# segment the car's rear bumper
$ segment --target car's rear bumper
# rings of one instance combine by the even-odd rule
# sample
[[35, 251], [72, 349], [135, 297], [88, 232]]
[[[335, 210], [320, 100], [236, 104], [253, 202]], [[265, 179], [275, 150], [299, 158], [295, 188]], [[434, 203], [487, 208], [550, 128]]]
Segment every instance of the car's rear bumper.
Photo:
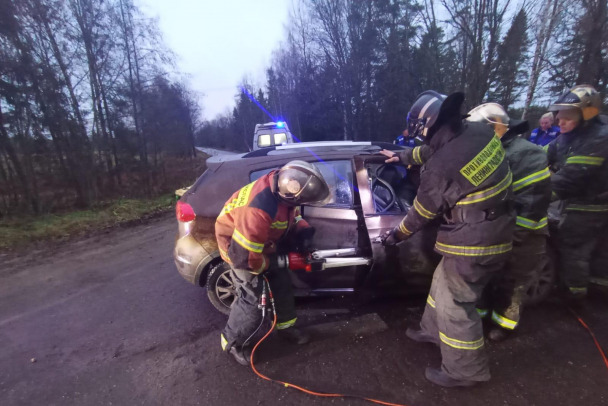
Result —
[[214, 251], [208, 252], [191, 234], [182, 236], [178, 236], [175, 244], [173, 256], [176, 267], [180, 275], [187, 281], [195, 285], [200, 286], [204, 285], [205, 280], [201, 281], [201, 277], [204, 277], [203, 273], [211, 262], [219, 258], [219, 251]]

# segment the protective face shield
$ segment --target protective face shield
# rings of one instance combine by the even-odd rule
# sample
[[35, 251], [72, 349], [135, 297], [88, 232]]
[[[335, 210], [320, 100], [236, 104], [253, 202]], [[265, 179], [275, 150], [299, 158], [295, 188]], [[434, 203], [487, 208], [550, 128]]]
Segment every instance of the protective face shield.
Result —
[[442, 103], [446, 98], [446, 96], [431, 90], [420, 94], [412, 106], [407, 116], [407, 126], [410, 137], [413, 137], [423, 139], [426, 137], [428, 129], [435, 123]]
[[497, 136], [500, 138], [506, 133], [509, 127], [510, 119], [508, 115], [502, 106], [496, 103], [486, 103], [473, 108], [468, 114], [467, 121], [485, 123], [491, 126], [494, 130]]
[[296, 206], [302, 204], [322, 204], [328, 201], [330, 197], [329, 187], [318, 169], [313, 165], [307, 162], [296, 160], [288, 163], [279, 170], [277, 182], [277, 193], [280, 199], [292, 206]]
[[592, 86], [586, 85], [579, 85], [574, 87], [559, 97], [556, 102], [549, 107], [548, 111], [559, 111], [571, 109], [577, 109], [582, 115], [583, 120], [586, 121], [598, 115], [601, 109], [601, 98], [598, 92]]

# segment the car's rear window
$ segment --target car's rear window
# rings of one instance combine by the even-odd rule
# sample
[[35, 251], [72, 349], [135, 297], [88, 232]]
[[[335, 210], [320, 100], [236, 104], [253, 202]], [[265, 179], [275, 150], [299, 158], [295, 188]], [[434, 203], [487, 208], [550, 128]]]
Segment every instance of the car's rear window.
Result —
[[[328, 184], [333, 197], [326, 206], [333, 207], [351, 207], [353, 203], [353, 185], [352, 181], [353, 177], [352, 165], [350, 160], [338, 160], [334, 161], [330, 161], [312, 162], [320, 171]], [[252, 172], [250, 175], [250, 180], [253, 181], [268, 173], [274, 169], [278, 169], [278, 167], [272, 167]]]

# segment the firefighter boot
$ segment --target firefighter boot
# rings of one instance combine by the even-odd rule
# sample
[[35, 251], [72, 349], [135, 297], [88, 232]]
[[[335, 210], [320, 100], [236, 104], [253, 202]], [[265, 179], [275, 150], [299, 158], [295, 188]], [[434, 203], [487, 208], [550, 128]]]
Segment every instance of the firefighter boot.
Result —
[[406, 332], [406, 336], [413, 340], [417, 342], [422, 342], [420, 343], [426, 342], [434, 344], [439, 346], [439, 344], [438, 340], [430, 335], [425, 333], [421, 330], [416, 330], [411, 328], [407, 328]]
[[232, 346], [228, 351], [228, 353], [232, 355], [237, 362], [242, 365], [246, 366], [250, 365], [251, 359], [251, 353], [249, 349], [247, 348], [242, 348], [240, 349], [235, 346]]
[[308, 343], [310, 341], [311, 337], [309, 333], [303, 330], [294, 327], [290, 327], [285, 329], [277, 330], [279, 337], [291, 343], [300, 345]]
[[501, 342], [505, 340], [510, 337], [511, 333], [512, 332], [504, 329], [505, 328], [494, 327], [489, 331], [488, 336], [489, 339], [494, 342]]
[[475, 381], [455, 379], [448, 376], [443, 370], [429, 367], [427, 367], [425, 371], [425, 376], [427, 380], [440, 386], [447, 387], [469, 387], [474, 385], [478, 382]]

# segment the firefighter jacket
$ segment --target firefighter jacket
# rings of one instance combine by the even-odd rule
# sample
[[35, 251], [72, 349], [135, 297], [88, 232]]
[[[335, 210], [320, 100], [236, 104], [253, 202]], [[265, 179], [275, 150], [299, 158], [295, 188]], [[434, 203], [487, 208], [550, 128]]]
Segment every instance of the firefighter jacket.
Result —
[[234, 193], [225, 204], [215, 223], [215, 233], [221, 257], [233, 267], [237, 269], [246, 270], [258, 275], [269, 267], [269, 255], [275, 253], [276, 245], [292, 228], [301, 229], [310, 227], [307, 223], [299, 214], [299, 208], [289, 206], [281, 201], [273, 191], [275, 188], [277, 171], [273, 171], [249, 184]]
[[608, 212], [608, 125], [598, 119], [594, 118], [570, 132], [562, 134], [553, 142], [546, 147], [550, 168], [554, 173], [551, 177], [552, 190], [557, 198], [564, 201], [566, 211], [603, 212]]
[[403, 165], [421, 165], [425, 163], [431, 155], [432, 151], [429, 145], [425, 144], [411, 148], [406, 148], [403, 150], [398, 152], [397, 155]]
[[439, 215], [444, 215], [445, 222], [439, 228], [435, 249], [442, 256], [464, 258], [486, 264], [505, 260], [512, 248], [512, 236], [514, 224], [514, 217], [509, 203], [511, 191], [512, 176], [501, 142], [487, 125], [479, 123], [464, 123], [456, 131], [445, 125], [438, 130], [430, 141], [430, 156], [421, 169], [421, 183], [412, 208], [398, 226], [400, 232], [408, 236], [418, 231]]
[[[519, 228], [544, 234], [548, 234], [547, 223], [547, 212], [551, 197], [550, 173], [546, 155], [541, 148], [514, 134], [507, 133], [501, 140], [513, 177], [513, 194], [514, 206], [517, 216], [516, 223]], [[400, 159], [405, 165], [420, 164], [427, 161], [431, 154], [431, 147], [426, 145], [407, 149], [398, 153]]]
[[547, 213], [551, 198], [551, 192], [550, 173], [547, 158], [542, 148], [531, 143], [527, 140], [516, 135], [507, 133], [501, 139], [513, 177], [513, 193], [514, 207], [517, 215], [516, 222], [518, 228], [537, 233], [548, 234], [547, 219]]

